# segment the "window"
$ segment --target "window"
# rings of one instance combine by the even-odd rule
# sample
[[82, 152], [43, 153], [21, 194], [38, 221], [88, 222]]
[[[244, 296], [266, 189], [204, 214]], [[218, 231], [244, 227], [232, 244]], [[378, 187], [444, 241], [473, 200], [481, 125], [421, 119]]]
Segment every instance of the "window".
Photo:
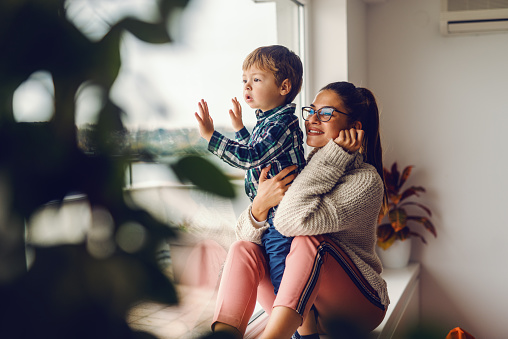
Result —
[[[201, 97], [207, 100], [217, 129], [225, 134], [233, 135], [228, 114], [232, 97], [242, 98], [242, 64], [246, 55], [259, 46], [275, 44], [282, 44], [299, 54], [303, 62], [303, 5], [293, 0], [260, 1], [246, 0], [192, 0], [172, 24], [171, 32], [175, 32], [173, 44], [155, 45], [145, 44], [127, 33], [122, 39], [122, 70], [110, 93], [113, 99], [126, 113], [124, 123], [128, 129], [131, 140], [136, 147], [146, 147], [156, 155], [156, 163], [133, 162], [129, 173], [128, 192], [134, 202], [159, 218], [190, 228], [187, 235], [171, 244], [171, 263], [162, 255], [177, 286], [185, 268], [186, 260], [194, 248], [195, 239], [214, 239], [223, 250], [234, 240], [233, 226], [238, 215], [245, 207], [248, 200], [243, 192], [243, 180], [238, 180], [238, 198], [234, 201], [219, 198], [193, 188], [180, 185], [166, 165], [173, 158], [192, 151], [207, 155], [205, 140], [200, 139], [194, 115]], [[147, 309], [150, 305], [141, 305], [128, 320], [135, 327], [161, 334], [167, 324], [171, 335], [177, 330], [187, 337], [196, 337], [209, 328], [215, 294], [180, 286], [190, 303], [162, 309], [160, 305], [153, 305], [154, 313]], [[126, 15], [134, 15], [149, 20], [155, 8], [156, 0], [128, 0], [118, 1], [68, 0], [68, 16], [92, 39], [100, 39], [111, 23]], [[77, 123], [80, 130], [95, 122], [96, 114], [100, 108], [99, 90], [90, 85], [83, 88], [77, 98]], [[22, 104], [31, 87], [38, 87], [38, 93], [52, 94], [46, 72], [33, 75], [17, 100]], [[244, 123], [250, 130], [255, 123], [254, 112], [242, 102]], [[88, 207], [79, 205], [75, 212], [67, 205], [71, 218], [81, 218], [75, 213], [88, 214]], [[29, 115], [30, 107], [20, 106], [20, 121]], [[222, 166], [223, 162], [210, 155], [211, 160]], [[154, 316], [156, 312], [163, 311], [164, 319]], [[301, 94], [296, 99], [297, 105], [301, 106], [300, 98], [306, 98]], [[54, 217], [46, 223], [54, 227]], [[39, 100], [44, 103], [47, 98], [43, 97]], [[47, 117], [52, 114], [48, 107]], [[224, 170], [232, 170], [227, 165]]]
[[[143, 43], [128, 33], [124, 35], [122, 50], [122, 68], [111, 92], [112, 99], [127, 113], [124, 122], [129, 131], [128, 142], [132, 152], [145, 151], [155, 155], [156, 163], [135, 162], [130, 168], [127, 185], [170, 183], [174, 184], [178, 182], [172, 173], [163, 165], [188, 152], [196, 152], [205, 156], [228, 173], [239, 178], [243, 176], [243, 171], [233, 169], [206, 151], [206, 142], [200, 138], [194, 114], [197, 110], [197, 104], [200, 99], [207, 100], [216, 129], [227, 136], [233, 136], [234, 132], [230, 125], [229, 112], [232, 97], [238, 97], [242, 103], [244, 124], [250, 131], [256, 122], [254, 112], [242, 101], [242, 63], [247, 54], [259, 46], [277, 44], [285, 45], [303, 58], [302, 33], [302, 19], [303, 7], [299, 3], [289, 0], [267, 1], [239, 0], [191, 0], [181, 14], [176, 17], [170, 29], [175, 40], [172, 44], [155, 45]], [[78, 11], [87, 1], [74, 0], [75, 11], [71, 11], [75, 21], [87, 23], [86, 34], [97, 39], [105, 32], [104, 21], [111, 22], [118, 19], [119, 15], [138, 13], [143, 18], [149, 18], [155, 2], [134, 0], [121, 2], [110, 1], [111, 6], [99, 5], [94, 1], [87, 18], [95, 18], [99, 22], [92, 26], [84, 17], [83, 11]], [[80, 129], [86, 129], [88, 124], [93, 122], [95, 109], [86, 107], [93, 104], [93, 100], [79, 100], [77, 123]], [[121, 8], [120, 14], [113, 11], [113, 3]], [[92, 89], [81, 91], [84, 98]], [[296, 98], [297, 105], [302, 96]]]

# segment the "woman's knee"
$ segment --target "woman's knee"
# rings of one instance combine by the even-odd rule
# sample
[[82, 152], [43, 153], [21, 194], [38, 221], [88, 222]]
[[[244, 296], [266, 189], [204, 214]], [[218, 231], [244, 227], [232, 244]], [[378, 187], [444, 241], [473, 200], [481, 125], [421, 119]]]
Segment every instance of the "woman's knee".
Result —
[[294, 237], [291, 245], [291, 249], [296, 248], [294, 249], [299, 248], [298, 251], [301, 251], [303, 247], [303, 249], [308, 249], [312, 251], [315, 251], [323, 241], [324, 237], [320, 235], [316, 236], [298, 236]]
[[238, 240], [232, 243], [229, 249], [229, 252], [234, 253], [255, 253], [260, 252], [260, 246], [252, 242], [244, 240]]
[[238, 240], [233, 243], [230, 247], [228, 252], [228, 256], [239, 262], [243, 262], [256, 263], [256, 265], [265, 265], [266, 259], [263, 250], [261, 246], [252, 242], [244, 240]]

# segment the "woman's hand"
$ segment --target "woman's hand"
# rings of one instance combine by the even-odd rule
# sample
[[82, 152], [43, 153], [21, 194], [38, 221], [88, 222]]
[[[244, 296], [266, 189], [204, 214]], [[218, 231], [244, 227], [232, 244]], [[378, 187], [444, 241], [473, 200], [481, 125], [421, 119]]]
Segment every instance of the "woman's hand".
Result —
[[268, 172], [271, 166], [270, 164], [261, 171], [257, 195], [253, 201], [251, 211], [254, 218], [259, 221], [265, 220], [267, 219], [270, 208], [277, 206], [279, 204], [288, 188], [290, 187], [290, 183], [295, 179], [297, 174], [287, 175], [298, 167], [294, 165], [285, 168], [271, 179], [267, 179]]
[[352, 128], [348, 130], [340, 130], [338, 137], [334, 139], [334, 142], [350, 153], [353, 153], [359, 150], [362, 145], [364, 136], [364, 131], [355, 129], [356, 128]]
[[236, 132], [240, 131], [244, 126], [242, 119], [242, 109], [240, 104], [236, 97], [232, 99], [233, 107], [233, 109], [230, 109], [229, 112], [233, 128]]

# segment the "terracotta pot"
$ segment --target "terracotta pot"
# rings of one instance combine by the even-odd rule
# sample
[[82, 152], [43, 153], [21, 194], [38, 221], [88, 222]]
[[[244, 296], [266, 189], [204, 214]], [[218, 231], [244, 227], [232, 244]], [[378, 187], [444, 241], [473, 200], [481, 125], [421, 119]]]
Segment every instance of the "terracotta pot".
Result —
[[411, 238], [404, 241], [395, 241], [388, 249], [384, 250], [378, 247], [377, 248], [377, 252], [382, 262], [384, 268], [391, 268], [393, 269], [406, 267], [409, 262], [411, 251]]

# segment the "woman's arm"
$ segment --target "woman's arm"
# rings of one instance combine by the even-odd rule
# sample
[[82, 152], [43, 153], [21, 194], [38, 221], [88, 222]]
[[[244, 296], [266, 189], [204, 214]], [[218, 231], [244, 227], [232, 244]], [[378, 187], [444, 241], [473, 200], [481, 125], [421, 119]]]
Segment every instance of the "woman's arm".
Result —
[[335, 142], [331, 141], [317, 152], [316, 152], [302, 172], [288, 190], [278, 207], [274, 221], [275, 228], [282, 234], [286, 236], [309, 235], [332, 233], [351, 227], [358, 227], [362, 223], [376, 219], [382, 202], [383, 192], [383, 185], [381, 179], [373, 167], [360, 161], [358, 153], [350, 154]]
[[286, 192], [290, 186], [290, 184], [295, 178], [297, 174], [287, 175], [298, 167], [294, 165], [285, 168], [274, 177], [272, 179], [268, 179], [268, 173], [272, 165], [269, 165], [261, 171], [257, 195], [253, 200], [251, 212], [253, 217], [258, 221], [266, 220], [270, 209], [278, 205]]
[[255, 221], [260, 222], [265, 221], [271, 208], [277, 206], [295, 178], [296, 174], [287, 175], [297, 168], [295, 164], [284, 169], [271, 179], [266, 179], [270, 169], [270, 165], [262, 170], [257, 194], [252, 203], [240, 216], [237, 222], [236, 233], [238, 239], [247, 240], [257, 243], [260, 243], [262, 235], [267, 226], [260, 227]]

